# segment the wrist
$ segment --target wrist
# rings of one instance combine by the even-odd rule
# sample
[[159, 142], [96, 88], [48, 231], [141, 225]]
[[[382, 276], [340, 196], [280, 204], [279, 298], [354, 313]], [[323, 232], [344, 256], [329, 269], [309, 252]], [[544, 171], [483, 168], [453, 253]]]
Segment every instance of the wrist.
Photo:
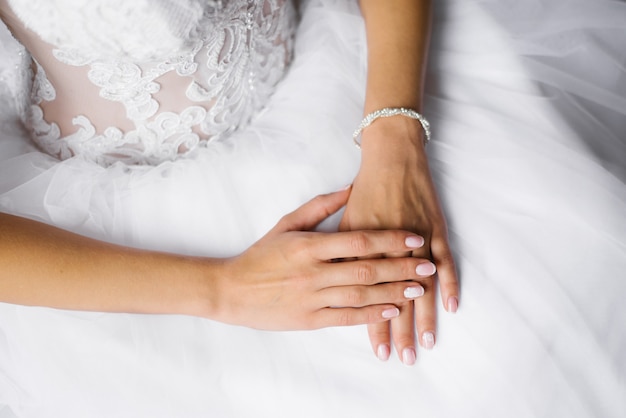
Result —
[[220, 259], [206, 258], [190, 258], [181, 260], [181, 270], [178, 274], [182, 282], [182, 287], [176, 311], [184, 315], [188, 315], [210, 319], [215, 319], [219, 317], [220, 301], [219, 288], [219, 284], [224, 276], [224, 260]]
[[143, 305], [137, 312], [186, 315], [207, 318], [214, 318], [217, 307], [216, 283], [219, 276], [221, 260], [196, 257], [189, 257], [170, 254], [151, 254], [149, 261], [152, 273], [148, 273], [151, 277], [149, 281], [149, 289], [144, 290], [142, 295], [138, 295], [139, 302]]
[[424, 164], [426, 157], [424, 142], [424, 132], [419, 121], [398, 115], [391, 117], [378, 119], [363, 131], [361, 140], [362, 166], [410, 166], [416, 164]]
[[[387, 130], [386, 134], [396, 134], [410, 138], [419, 138], [421, 135], [415, 135], [414, 125], [414, 121], [418, 122], [421, 129], [416, 132], [421, 132], [422, 142], [424, 146], [429, 142], [431, 137], [430, 124], [423, 115], [413, 109], [400, 107], [401, 108], [391, 107], [379, 109], [366, 115], [353, 134], [353, 141], [358, 148], [361, 148], [361, 138], [363, 131], [376, 122], [380, 122], [376, 126], [387, 126]], [[374, 129], [369, 130], [374, 132]], [[391, 122], [386, 121], [391, 120]]]

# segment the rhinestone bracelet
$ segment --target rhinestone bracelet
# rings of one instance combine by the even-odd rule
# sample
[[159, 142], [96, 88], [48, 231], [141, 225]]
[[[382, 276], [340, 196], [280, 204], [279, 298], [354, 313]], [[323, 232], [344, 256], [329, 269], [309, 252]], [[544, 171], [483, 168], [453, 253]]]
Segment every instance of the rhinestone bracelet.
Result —
[[425, 145], [429, 142], [431, 138], [430, 125], [423, 115], [411, 109], [403, 108], [382, 108], [384, 109], [377, 110], [367, 115], [360, 124], [353, 134], [353, 141], [357, 148], [361, 148], [360, 142], [358, 139], [363, 129], [364, 129], [373, 123], [377, 119], [383, 117], [389, 117], [397, 115], [401, 115], [407, 117], [418, 120], [422, 126], [425, 132]]

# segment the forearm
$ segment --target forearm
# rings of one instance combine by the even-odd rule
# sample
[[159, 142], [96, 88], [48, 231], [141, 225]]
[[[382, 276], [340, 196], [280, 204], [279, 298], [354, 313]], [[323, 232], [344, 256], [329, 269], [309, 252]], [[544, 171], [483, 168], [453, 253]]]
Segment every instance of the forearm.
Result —
[[430, 0], [360, 0], [361, 9], [365, 21], [368, 46], [368, 70], [365, 109], [365, 114], [384, 107], [406, 107], [421, 111], [424, 80], [429, 43], [432, 11]]
[[[421, 112], [431, 24], [432, 7], [430, 0], [361, 0], [360, 3], [365, 22], [368, 45], [368, 68], [366, 94], [364, 114], [387, 107], [407, 107]], [[427, 167], [423, 144], [424, 138], [423, 129], [418, 121], [402, 116], [388, 118], [380, 118], [363, 131], [361, 140], [362, 150], [362, 168], [369, 169], [380, 174], [380, 170], [392, 170], [403, 172], [408, 168]]]
[[209, 260], [138, 250], [114, 245], [94, 240], [31, 220], [0, 213], [0, 300], [9, 303], [69, 309], [116, 312], [151, 313], [165, 313], [203, 315], [210, 311], [210, 293], [207, 288], [210, 278], [211, 267], [218, 268], [219, 260]]

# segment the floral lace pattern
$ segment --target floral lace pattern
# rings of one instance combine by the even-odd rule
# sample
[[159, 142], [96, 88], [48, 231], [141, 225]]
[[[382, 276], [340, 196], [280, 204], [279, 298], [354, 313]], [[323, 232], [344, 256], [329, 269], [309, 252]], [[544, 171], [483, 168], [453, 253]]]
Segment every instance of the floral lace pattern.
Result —
[[[34, 139], [45, 151], [62, 159], [80, 155], [104, 165], [120, 161], [130, 164], [157, 164], [177, 157], [246, 125], [263, 106], [283, 74], [290, 59], [296, 11], [288, 0], [246, 0], [201, 2], [194, 0], [179, 2], [160, 0], [153, 6], [165, 25], [138, 25], [142, 31], [133, 40], [133, 34], [120, 33], [108, 44], [101, 44], [107, 38], [101, 36], [73, 41], [72, 32], [67, 30], [57, 35], [48, 21], [34, 21], [28, 10], [41, 1], [14, 0], [9, 3], [22, 22], [29, 16], [28, 26], [42, 42], [48, 43], [52, 59], [41, 59], [33, 52], [33, 77], [30, 108], [23, 117]], [[63, 99], [55, 92], [55, 73], [64, 66], [80, 69], [79, 74], [97, 89], [97, 95], [104, 105], [99, 109], [80, 108], [82, 113], [47, 112], [55, 106], [64, 106]], [[124, 2], [124, 15], [118, 16], [110, 1], [92, 0], [87, 8], [93, 15], [77, 15], [67, 25], [81, 28], [91, 20], [130, 20], [137, 11]], [[153, 53], [142, 50], [136, 55], [137, 43], [147, 42], [151, 35], [158, 40], [174, 38], [172, 34], [185, 37], [176, 42], [176, 53], [164, 54], [160, 45], [156, 45]], [[122, 105], [127, 120], [121, 122], [112, 116]], [[55, 0], [42, 3], [63, 6], [66, 0]], [[138, 1], [136, 10], [146, 6]], [[15, 36], [20, 40], [20, 33], [13, 28]], [[111, 55], [118, 47], [119, 56]], [[168, 31], [164, 35], [153, 31]], [[145, 34], [146, 26], [152, 31]], [[85, 31], [75, 30], [84, 36]], [[90, 95], [87, 87], [84, 94]]]

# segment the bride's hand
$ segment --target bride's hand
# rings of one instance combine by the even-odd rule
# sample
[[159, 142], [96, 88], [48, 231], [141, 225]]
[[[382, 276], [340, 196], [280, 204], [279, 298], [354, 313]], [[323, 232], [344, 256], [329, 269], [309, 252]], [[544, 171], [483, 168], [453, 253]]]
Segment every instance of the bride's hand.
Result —
[[[458, 281], [448, 241], [445, 221], [429, 171], [427, 159], [422, 142], [422, 132], [419, 123], [406, 118], [396, 117], [378, 120], [364, 131], [362, 140], [363, 158], [361, 168], [354, 182], [351, 194], [339, 230], [401, 229], [416, 232], [425, 238], [425, 245], [419, 249], [411, 251], [413, 256], [434, 261], [436, 267], [443, 304], [448, 311], [455, 312], [458, 305]], [[386, 360], [390, 352], [390, 327], [397, 353], [405, 364], [413, 364], [416, 358], [415, 343], [415, 324], [419, 333], [419, 343], [426, 348], [432, 348], [436, 339], [436, 291], [433, 279], [428, 273], [434, 273], [435, 266], [424, 263], [422, 272], [430, 276], [419, 280], [426, 294], [413, 302], [406, 302], [400, 306], [401, 313], [399, 317], [387, 322], [369, 325], [368, 330], [373, 350], [381, 360]], [[411, 252], [383, 252], [384, 257], [403, 257], [411, 254]]]
[[423, 246], [423, 238], [407, 231], [367, 231], [336, 233], [309, 232], [320, 222], [345, 204], [349, 195], [349, 189], [339, 192], [317, 197], [282, 219], [270, 232], [241, 255], [225, 261], [213, 284], [212, 318], [222, 322], [262, 329], [281, 330], [312, 329], [324, 327], [383, 322], [400, 314], [397, 307], [422, 291], [418, 281], [417, 266], [426, 260], [406, 258], [331, 262], [336, 259], [364, 257], [382, 253], [406, 253]]

